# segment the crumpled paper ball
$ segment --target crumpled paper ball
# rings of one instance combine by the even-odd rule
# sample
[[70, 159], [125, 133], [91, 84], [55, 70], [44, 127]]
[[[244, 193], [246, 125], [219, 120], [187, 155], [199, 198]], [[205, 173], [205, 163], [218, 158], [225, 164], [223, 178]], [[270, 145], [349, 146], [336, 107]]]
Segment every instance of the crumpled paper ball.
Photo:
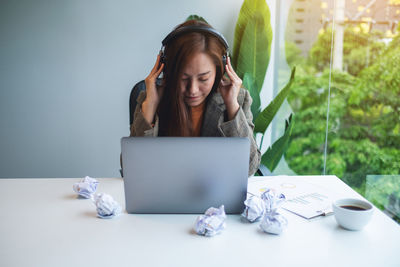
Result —
[[282, 233], [283, 229], [287, 227], [288, 222], [286, 218], [282, 215], [275, 211], [273, 211], [273, 212], [265, 214], [260, 224], [260, 227], [264, 232], [278, 235]]
[[266, 191], [261, 195], [261, 199], [264, 200], [266, 212], [271, 212], [276, 211], [279, 207], [286, 199], [284, 195], [275, 193], [274, 191], [270, 189], [266, 189]]
[[100, 194], [96, 194], [93, 198], [93, 201], [96, 206], [97, 210], [97, 213], [98, 217], [105, 219], [114, 218], [112, 217], [118, 216], [121, 212], [121, 207], [118, 202], [115, 201], [110, 195], [103, 193], [98, 193]]
[[260, 219], [261, 219], [265, 212], [265, 202], [260, 197], [256, 196], [251, 196], [251, 197], [247, 199], [244, 201], [245, 207], [244, 212], [243, 210], [242, 216], [245, 218], [250, 222], [254, 222]]
[[224, 205], [221, 205], [218, 209], [213, 207], [209, 208], [205, 213], [204, 215], [200, 215], [197, 219], [195, 225], [195, 230], [197, 234], [202, 235], [209, 237], [219, 234], [226, 228], [226, 222], [225, 224], [226, 216], [224, 209]]
[[97, 187], [99, 183], [97, 180], [88, 176], [87, 176], [80, 182], [76, 183], [73, 185], [73, 189], [76, 193], [85, 198], [91, 198], [92, 194], [94, 194], [97, 189]]
[[265, 213], [260, 225], [260, 228], [265, 232], [278, 235], [282, 233], [283, 229], [287, 226], [288, 222], [284, 216], [277, 212], [278, 209], [281, 205], [286, 199], [284, 195], [275, 193], [272, 189], [268, 189], [261, 195], [261, 199], [265, 202]]

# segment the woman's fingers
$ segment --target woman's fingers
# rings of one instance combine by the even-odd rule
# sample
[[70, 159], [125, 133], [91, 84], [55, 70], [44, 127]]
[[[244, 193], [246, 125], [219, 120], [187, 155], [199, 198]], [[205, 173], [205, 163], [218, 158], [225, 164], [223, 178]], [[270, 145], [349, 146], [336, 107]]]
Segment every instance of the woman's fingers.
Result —
[[164, 63], [163, 63], [157, 68], [159, 69], [157, 69], [148, 76], [152, 77], [150, 78], [155, 81], [157, 79], [164, 67]]
[[160, 58], [160, 54], [158, 54], [157, 57], [156, 62], [151, 71], [151, 73], [154, 73], [159, 67]]
[[227, 77], [223, 77], [221, 80], [220, 87], [220, 92], [226, 104], [229, 103], [233, 103], [237, 101], [237, 97], [239, 93], [241, 85], [242, 85], [242, 81], [238, 76], [234, 70], [231, 64], [230, 57], [228, 57], [227, 63], [225, 67], [227, 75], [228, 75], [229, 79]]
[[164, 63], [160, 64], [162, 65], [159, 64], [160, 60], [160, 54], [159, 56], [158, 54], [156, 63], [147, 78], [148, 79], [154, 81], [157, 79], [164, 67]]
[[163, 63], [158, 67], [160, 68], [156, 71], [155, 75], [156, 73], [156, 78], [159, 76], [164, 67], [164, 63]]
[[228, 75], [228, 76], [234, 85], [241, 86], [242, 82], [242, 80], [241, 80], [233, 69], [232, 65], [231, 64], [230, 57], [228, 57], [228, 59], [226, 67], [226, 71]]
[[241, 80], [236, 73], [233, 68], [231, 64], [231, 61], [229, 56], [228, 59], [228, 65], [227, 63], [229, 71], [229, 72], [235, 79], [240, 80]]
[[221, 86], [225, 87], [230, 85], [232, 84], [231, 80], [224, 77], [221, 79], [220, 85], [221, 83]]
[[233, 70], [231, 65], [230, 62], [230, 58], [228, 57], [227, 63], [225, 67], [226, 71], [226, 72], [228, 75], [228, 76], [232, 81], [235, 78], [233, 74]]

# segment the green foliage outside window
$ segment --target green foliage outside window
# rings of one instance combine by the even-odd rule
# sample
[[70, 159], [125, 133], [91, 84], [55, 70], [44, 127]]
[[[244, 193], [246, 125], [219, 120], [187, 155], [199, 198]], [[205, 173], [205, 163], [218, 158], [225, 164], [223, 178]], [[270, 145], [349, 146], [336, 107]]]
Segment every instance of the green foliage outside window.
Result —
[[[385, 44], [379, 41], [384, 37], [383, 33], [379, 31], [366, 32], [360, 27], [346, 27], [344, 34], [344, 42], [343, 46], [344, 62], [343, 61], [344, 69], [350, 74], [356, 76], [358, 75], [360, 71], [369, 66], [373, 65], [377, 60], [381, 52], [384, 48]], [[310, 51], [309, 63], [316, 67], [318, 71], [323, 71], [324, 69], [329, 67], [330, 61], [331, 40], [332, 30], [329, 28], [321, 34], [316, 42]]]
[[[336, 175], [359, 192], [365, 196], [366, 175], [387, 175], [400, 174], [400, 37], [399, 33], [387, 46], [379, 38], [383, 36], [378, 32], [370, 33], [356, 32], [352, 27], [345, 30], [344, 41], [344, 63], [348, 71], [332, 71], [329, 120], [328, 151], [326, 173]], [[288, 100], [296, 116], [296, 124], [292, 131], [291, 144], [284, 155], [290, 167], [298, 174], [322, 174], [323, 164], [329, 74], [331, 31], [327, 29], [325, 33], [321, 34], [310, 51], [310, 56], [306, 59], [302, 57], [298, 48], [293, 44], [286, 44], [286, 52], [289, 65], [297, 65], [296, 79], [292, 87]], [[396, 190], [391, 183], [386, 183], [384, 191]], [[358, 63], [354, 63], [356, 58]]]

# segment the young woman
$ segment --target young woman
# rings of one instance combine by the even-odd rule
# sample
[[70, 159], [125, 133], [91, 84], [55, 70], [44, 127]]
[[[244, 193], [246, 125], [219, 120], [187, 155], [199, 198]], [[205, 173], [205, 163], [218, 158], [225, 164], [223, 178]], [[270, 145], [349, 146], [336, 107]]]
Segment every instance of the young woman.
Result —
[[[155, 64], [145, 81], [146, 91], [139, 95], [131, 129], [131, 136], [197, 136], [248, 137], [251, 142], [249, 176], [257, 171], [260, 161], [260, 152], [257, 147], [253, 134], [252, 114], [250, 109], [252, 100], [247, 90], [241, 88], [242, 82], [233, 69], [228, 56], [225, 67], [223, 63], [223, 56], [226, 52], [226, 48], [219, 38], [207, 32], [200, 32], [195, 30], [178, 36], [166, 45], [164, 51], [165, 63], [161, 61], [159, 54]], [[176, 29], [192, 25], [207, 27], [212, 29], [210, 25], [195, 20], [191, 20], [179, 25]], [[155, 82], [163, 70], [163, 77], [160, 87]], [[229, 78], [224, 77], [224, 71]]]

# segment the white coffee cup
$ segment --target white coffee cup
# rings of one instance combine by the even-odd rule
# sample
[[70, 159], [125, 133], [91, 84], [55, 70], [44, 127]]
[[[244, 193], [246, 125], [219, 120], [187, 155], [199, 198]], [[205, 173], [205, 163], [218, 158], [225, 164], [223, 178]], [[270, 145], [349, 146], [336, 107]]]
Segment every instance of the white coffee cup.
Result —
[[349, 198], [341, 199], [334, 201], [332, 205], [335, 218], [338, 224], [344, 228], [348, 230], [354, 230], [352, 231], [360, 230], [370, 221], [373, 211], [373, 206], [369, 203], [363, 200], [359, 199]]

